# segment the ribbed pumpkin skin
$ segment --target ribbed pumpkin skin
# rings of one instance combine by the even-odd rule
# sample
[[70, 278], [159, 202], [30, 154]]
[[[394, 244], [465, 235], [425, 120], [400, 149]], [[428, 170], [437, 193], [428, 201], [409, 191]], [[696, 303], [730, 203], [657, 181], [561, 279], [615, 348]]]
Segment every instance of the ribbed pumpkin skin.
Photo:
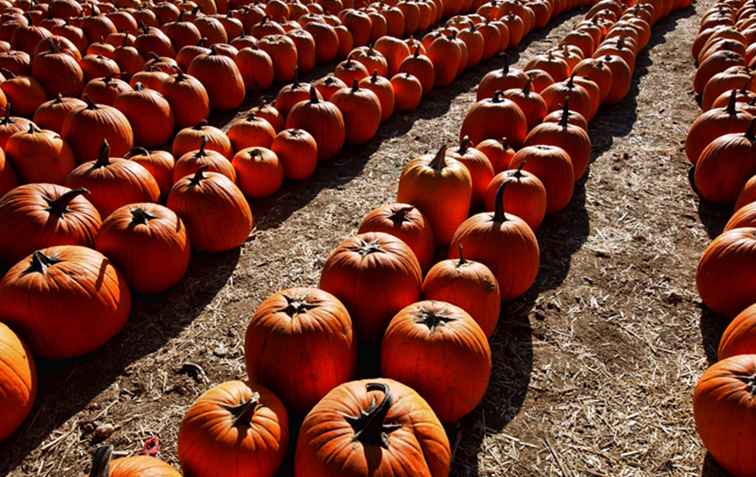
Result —
[[158, 146], [167, 143], [170, 139], [173, 132], [175, 123], [173, 111], [168, 101], [161, 93], [149, 88], [144, 88], [139, 83], [134, 91], [126, 92], [118, 96], [113, 105], [127, 117], [133, 129], [135, 145], [147, 147]]
[[423, 271], [427, 270], [432, 265], [435, 252], [435, 246], [431, 226], [419, 210], [410, 204], [395, 203], [384, 205], [368, 212], [363, 218], [358, 230], [359, 234], [371, 232], [384, 232], [394, 236], [405, 242], [414, 253]]
[[421, 273], [420, 266], [411, 249], [397, 237], [381, 232], [373, 232], [355, 236], [344, 240], [333, 250], [322, 269], [319, 287], [337, 297], [350, 311], [354, 326], [360, 340], [374, 342], [380, 340], [387, 325], [396, 312], [419, 298], [421, 285]]
[[541, 180], [546, 190], [546, 213], [557, 213], [568, 206], [574, 193], [574, 171], [571, 159], [565, 151], [558, 146], [539, 145], [535, 146], [528, 146], [521, 149], [514, 155], [509, 167], [513, 169], [519, 168], [533, 174]]
[[731, 204], [736, 201], [740, 192], [750, 177], [756, 173], [756, 148], [753, 135], [750, 131], [745, 134], [740, 133], [728, 134], [718, 137], [708, 144], [699, 156], [695, 170], [695, 178], [696, 189], [701, 196], [708, 201], [718, 203]]
[[349, 314], [343, 304], [333, 295], [315, 288], [291, 288], [274, 293], [260, 304], [247, 327], [245, 342], [245, 358], [247, 371], [250, 381], [260, 383], [269, 387], [280, 396], [289, 409], [304, 415], [334, 387], [353, 378], [356, 367], [356, 343]]
[[223, 111], [238, 108], [244, 100], [246, 93], [244, 82], [241, 73], [232, 58], [212, 52], [208, 54], [201, 54], [194, 58], [189, 67], [188, 73], [199, 80], [204, 86], [208, 95], [211, 109]]
[[26, 183], [51, 183], [62, 184], [68, 174], [76, 165], [75, 159], [71, 149], [56, 132], [48, 130], [42, 130], [33, 125], [28, 130], [18, 132], [9, 138], [4, 148], [7, 155], [12, 161], [19, 176]]
[[564, 150], [569, 156], [573, 166], [573, 170], [574, 180], [576, 181], [583, 177], [587, 171], [592, 155], [592, 144], [589, 136], [584, 129], [579, 126], [563, 121], [556, 123], [542, 123], [531, 130], [525, 141], [525, 146], [546, 145], [558, 147]]
[[715, 108], [705, 112], [698, 116], [689, 129], [686, 138], [686, 152], [688, 160], [695, 165], [704, 149], [715, 139], [726, 134], [745, 132], [754, 118], [752, 115], [738, 107], [733, 106], [732, 108]]
[[[306, 417], [299, 434], [295, 456], [295, 477], [448, 477], [450, 469], [451, 453], [447, 436], [441, 424], [426, 401], [412, 389], [394, 380], [382, 378], [349, 382], [336, 387], [321, 400]], [[397, 424], [402, 426], [388, 434], [388, 448], [353, 440], [356, 432], [344, 416], [357, 416], [369, 410], [372, 403], [380, 403], [385, 397], [380, 391], [368, 391], [366, 386], [370, 383], [382, 384], [388, 387], [393, 398], [384, 422], [389, 425]]]
[[136, 203], [123, 206], [115, 211], [104, 221], [96, 240], [96, 249], [114, 261], [125, 276], [131, 288], [135, 291], [143, 293], [158, 293], [171, 287], [180, 281], [187, 271], [191, 252], [186, 229], [180, 218], [171, 210], [161, 205], [152, 203]]
[[514, 102], [501, 96], [501, 94], [494, 94], [493, 98], [487, 98], [479, 101], [471, 106], [463, 121], [460, 133], [460, 138], [468, 136], [475, 145], [487, 139], [496, 139], [505, 137], [515, 145], [521, 145], [524, 141], [528, 132], [526, 116]]
[[720, 361], [708, 368], [700, 378], [693, 395], [694, 416], [698, 433], [705, 446], [720, 465], [735, 476], [749, 476], [756, 475], [756, 454], [751, 436], [756, 424], [756, 401], [753, 390], [756, 383], [756, 355], [738, 355]]
[[14, 263], [36, 250], [56, 245], [72, 245], [93, 246], [96, 237], [101, 225], [101, 216], [92, 203], [83, 194], [72, 197], [65, 208], [59, 213], [48, 210], [51, 204], [72, 189], [59, 185], [38, 183], [19, 186], [5, 194], [0, 200], [0, 221], [3, 225], [3, 233], [0, 233], [0, 258], [7, 262]]
[[501, 296], [496, 278], [488, 267], [481, 263], [464, 259], [448, 259], [436, 263], [428, 272], [424, 280], [422, 288], [424, 298], [429, 300], [442, 301], [455, 305], [466, 311], [478, 324], [487, 337], [492, 336], [499, 318], [501, 303]]
[[[280, 400], [268, 389], [259, 385], [250, 385], [241, 381], [228, 381], [211, 388], [199, 397], [185, 415], [181, 423], [178, 440], [178, 452], [181, 465], [186, 474], [195, 477], [215, 477], [221, 467], [223, 477], [273, 477], [286, 453], [289, 436], [287, 412]], [[236, 424], [231, 409], [253, 399], [256, 395], [260, 405]]]
[[472, 178], [466, 167], [458, 161], [446, 155], [445, 147], [434, 156], [424, 155], [410, 161], [401, 173], [396, 201], [413, 205], [420, 210], [431, 225], [436, 243], [440, 245], [448, 244], [458, 226], [467, 218], [472, 198]]
[[74, 112], [67, 117], [63, 124], [61, 136], [70, 146], [76, 158], [79, 163], [95, 160], [103, 140], [107, 140], [110, 146], [111, 154], [115, 157], [122, 157], [134, 146], [134, 134], [128, 119], [118, 110], [110, 106], [104, 105], [91, 105]]
[[124, 278], [104, 255], [88, 247], [63, 245], [42, 249], [41, 254], [59, 262], [43, 267], [36, 267], [34, 254], [24, 258], [10, 269], [0, 282], [0, 307], [3, 311], [3, 318], [10, 325], [15, 327], [28, 339], [28, 343], [36, 356], [51, 358], [66, 358], [80, 356], [96, 350], [118, 333], [127, 321], [131, 306], [131, 295]]
[[725, 316], [733, 316], [752, 304], [756, 301], [756, 276], [753, 272], [756, 262], [756, 228], [738, 228], [723, 233], [711, 242], [700, 259], [697, 272], [697, 285], [700, 296], [705, 305], [715, 312]]
[[756, 203], [751, 202], [735, 210], [735, 212], [724, 227], [724, 231], [728, 231], [736, 228], [751, 227], [756, 227]]
[[181, 474], [168, 464], [156, 458], [148, 456], [132, 456], [113, 460], [110, 465], [110, 472], [107, 477], [181, 477]]
[[[196, 176], [186, 176], [175, 183], [168, 197], [167, 205], [179, 215], [187, 227], [192, 248], [197, 251], [218, 252], [230, 250], [240, 246], [248, 237], [254, 225], [254, 218], [249, 205], [238, 187], [224, 175], [212, 172], [202, 172], [198, 181]], [[222, 229], [222, 234], [218, 233]]]
[[717, 357], [720, 360], [733, 356], [743, 354], [756, 354], [756, 305], [751, 305], [736, 316], [727, 327], [721, 337], [719, 345]]
[[469, 314], [457, 306], [445, 302], [428, 300], [415, 303], [401, 310], [391, 321], [382, 340], [381, 351], [381, 367], [382, 375], [406, 384], [414, 389], [427, 400], [442, 422], [455, 422], [473, 410], [485, 394], [491, 374], [491, 351], [486, 336], [481, 328]]
[[504, 209], [524, 220], [534, 232], [538, 230], [545, 216], [547, 204], [547, 195], [545, 187], [539, 178], [532, 173], [518, 169], [514, 169], [499, 173], [490, 182], [484, 197], [484, 210], [489, 211], [495, 211], [497, 192], [502, 183], [507, 183], [507, 192], [504, 197]]
[[311, 134], [317, 143], [319, 160], [328, 160], [340, 152], [346, 140], [346, 132], [344, 118], [339, 108], [331, 102], [318, 100], [312, 93], [310, 101], [298, 102], [291, 110], [286, 120], [286, 129], [298, 128], [304, 130]]
[[9, 160], [2, 151], [0, 154], [0, 198], [7, 192], [14, 188], [18, 185], [18, 178]]
[[0, 405], [4, 411], [0, 417], [0, 442], [12, 435], [28, 415], [33, 406], [37, 391], [37, 378], [35, 364], [29, 350], [14, 332], [4, 324], [0, 322]]
[[756, 174], [747, 181], [743, 188], [739, 193], [738, 197], [736, 201], [734, 210], [736, 211], [748, 204], [752, 202], [756, 201]]

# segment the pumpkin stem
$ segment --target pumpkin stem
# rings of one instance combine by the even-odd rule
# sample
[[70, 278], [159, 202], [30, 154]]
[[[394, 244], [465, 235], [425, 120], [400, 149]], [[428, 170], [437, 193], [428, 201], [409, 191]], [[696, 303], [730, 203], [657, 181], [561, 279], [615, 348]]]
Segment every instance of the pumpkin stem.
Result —
[[459, 257], [457, 265], [457, 267], [461, 267], [463, 265], [467, 263], [467, 262], [464, 256], [463, 250], [463, 246], [460, 242], [460, 244], [458, 244], [458, 251]]
[[530, 96], [532, 81], [532, 79], [529, 75], [527, 80], [525, 84], [522, 89], [523, 95], [527, 97]]
[[15, 78], [17, 75], [11, 71], [5, 68], [0, 68], [0, 74], [1, 72], [3, 76], [9, 79]]
[[310, 99], [310, 103], [314, 104], [319, 102], [319, 101], [316, 88], [312, 86], [311, 85], [309, 93]]
[[515, 171], [512, 175], [512, 177], [519, 179], [525, 176], [522, 173], [523, 167], [527, 164], [528, 160], [529, 159], [523, 159], [521, 163], [520, 163]]
[[204, 135], [201, 138], [199, 147], [198, 151], [194, 155], [194, 157], [202, 157], [207, 155], [206, 152], [206, 146], [208, 142], [208, 136]]
[[29, 126], [27, 132], [29, 134], [37, 133], [41, 131], [41, 129], [37, 127], [35, 123], [31, 122], [30, 121]]
[[444, 326], [448, 323], [456, 319], [424, 308], [418, 312], [418, 317], [415, 321], [416, 323], [424, 325], [432, 332], [437, 328]]
[[351, 89], [352, 93], [355, 93], [360, 90], [359, 85], [357, 79], [353, 79], [352, 82]]
[[45, 210], [56, 216], [60, 216], [67, 212], [68, 212], [68, 206], [74, 198], [80, 195], [85, 195], [89, 194], [89, 190], [85, 188], [78, 188], [67, 191], [56, 199], [48, 201], [48, 206]]
[[459, 147], [457, 151], [459, 154], [464, 155], [467, 151], [472, 145], [472, 143], [469, 137], [469, 136], [466, 135], [462, 138], [461, 138]]
[[137, 92], [142, 91], [144, 90], [144, 86], [141, 82], [137, 81], [134, 86], [134, 90], [139, 91]]
[[378, 80], [378, 74], [377, 70], [374, 70], [371, 76], [371, 83], [375, 84]]
[[89, 96], [90, 95], [83, 95], [82, 98], [86, 103], [88, 105], [86, 106], [88, 110], [92, 110], [96, 109], [96, 105], [93, 101]]
[[503, 203], [505, 187], [508, 181], [504, 181], [497, 190], [495, 201], [495, 211], [492, 220], [497, 223], [502, 223], [507, 221], [506, 213], [504, 209], [504, 205]]
[[150, 151], [143, 147], [135, 147], [128, 151], [127, 154], [123, 157], [127, 158], [131, 158], [131, 157], [139, 155], [150, 156]]
[[306, 301], [307, 297], [305, 296], [297, 298], [293, 298], [286, 295], [282, 295], [286, 301], [286, 307], [280, 311], [284, 313], [290, 317], [294, 317], [295, 315], [307, 313], [309, 310], [313, 309], [318, 308], [319, 305], [311, 303]]
[[395, 227], [400, 227], [407, 219], [408, 214], [415, 208], [411, 205], [406, 205], [392, 211], [392, 213], [389, 217]]
[[129, 225], [131, 227], [138, 225], [145, 225], [151, 220], [158, 218], [146, 210], [140, 207], [137, 207], [130, 210], [132, 217], [131, 221]]
[[569, 121], [570, 110], [569, 109], [569, 95], [565, 95], [562, 111], [562, 115], [560, 119], [559, 124], [563, 128], [567, 128]]
[[750, 123], [748, 128], [746, 132], [745, 133], [745, 137], [750, 141], [754, 141], [755, 137], [754, 133], [756, 132], [756, 118], [754, 118]]
[[112, 446], [106, 445], [105, 446], [101, 446], [96, 449], [92, 461], [92, 466], [88, 477], [110, 477], [110, 465], [112, 457]]
[[417, 46], [415, 46], [414, 55], [413, 53], [414, 58], [418, 58], [420, 54], [420, 49], [419, 45]]
[[736, 107], [736, 102], [737, 90], [732, 90], [729, 99], [726, 111], [727, 112], [729, 116], [736, 116], [737, 112]]
[[508, 74], [510, 67], [510, 58], [508, 54], [503, 52], [502, 56], [504, 63], [502, 67], [503, 76], [504, 75]]
[[367, 391], [381, 391], [384, 395], [383, 400], [377, 405], [374, 399], [367, 410], [362, 410], [358, 416], [345, 416], [345, 420], [351, 425], [354, 431], [353, 442], [358, 441], [365, 445], [378, 446], [385, 448], [389, 448], [388, 434], [400, 428], [401, 424], [388, 424], [384, 421], [393, 403], [393, 396], [388, 385], [374, 382], [365, 384]]
[[208, 123], [206, 119], [202, 119], [196, 124], [192, 127], [192, 129], [197, 130], [202, 130], [206, 125], [207, 127]]
[[210, 166], [204, 165], [200, 167], [199, 167], [190, 181], [190, 185], [193, 187], [199, 185], [205, 178], [204, 174]]
[[429, 166], [437, 172], [441, 172], [446, 166], [446, 158], [447, 146], [443, 144], [434, 158], [430, 163]]
[[492, 102], [497, 103], [502, 101], [503, 97], [503, 93], [501, 90], [497, 90], [494, 94], [492, 98], [491, 97]]
[[233, 418], [232, 422], [234, 426], [242, 427], [243, 426], [249, 426], [252, 418], [255, 413], [262, 405], [260, 401], [260, 394], [256, 392], [253, 392], [251, 397], [246, 401], [236, 406], [226, 408], [231, 414]]
[[99, 150], [97, 159], [94, 165], [95, 168], [104, 167], [110, 164], [110, 147], [108, 142], [105, 138], [101, 145]]
[[41, 250], [36, 250], [32, 255], [30, 266], [24, 271], [24, 274], [37, 273], [45, 273], [47, 268], [61, 262], [59, 259], [45, 255]]

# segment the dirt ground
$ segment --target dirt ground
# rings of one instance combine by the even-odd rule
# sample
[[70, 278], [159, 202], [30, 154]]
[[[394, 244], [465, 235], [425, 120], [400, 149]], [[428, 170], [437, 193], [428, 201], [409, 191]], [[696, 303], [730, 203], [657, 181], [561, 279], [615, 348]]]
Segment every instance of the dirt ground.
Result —
[[[712, 357], [723, 324], [703, 311], [694, 283], [695, 265], [706, 244], [722, 227], [726, 212], [702, 207], [689, 186], [683, 145], [687, 128], [698, 112], [690, 87], [693, 67], [689, 52], [700, 14], [710, 0], [660, 21], [648, 49], [639, 56], [634, 87], [624, 102], [600, 113], [590, 127], [595, 159], [568, 209], [546, 221], [539, 234], [543, 258], [539, 280], [527, 296], [507, 305], [492, 343], [495, 371], [484, 403], [452, 433], [458, 445], [454, 476], [600, 475], [605, 476], [724, 476], [700, 445], [693, 427], [690, 395], [697, 378]], [[434, 92], [416, 114], [395, 116], [368, 146], [349, 150], [305, 184], [290, 184], [276, 197], [254, 205], [258, 223], [256, 233], [240, 251], [194, 258], [188, 279], [164, 296], [138, 298], [134, 315], [123, 333], [98, 353], [73, 362], [41, 363], [41, 389], [37, 407], [16, 438], [0, 448], [0, 475], [79, 476], [87, 469], [91, 449], [115, 426], [107, 441], [124, 454], [139, 451], [151, 435], [160, 438], [161, 457], [175, 464], [178, 423], [191, 402], [211, 384], [245, 376], [242, 343], [247, 321], [262, 298], [282, 287], [315, 285], [328, 252], [343, 238], [354, 232], [363, 213], [394, 198], [402, 165], [417, 154], [434, 150], [443, 142], [454, 143], [465, 112], [474, 99], [476, 84], [486, 71], [501, 65], [496, 59], [467, 72], [451, 89]], [[584, 10], [558, 17], [544, 32], [527, 37], [518, 56], [520, 65], [557, 42], [582, 16]]]

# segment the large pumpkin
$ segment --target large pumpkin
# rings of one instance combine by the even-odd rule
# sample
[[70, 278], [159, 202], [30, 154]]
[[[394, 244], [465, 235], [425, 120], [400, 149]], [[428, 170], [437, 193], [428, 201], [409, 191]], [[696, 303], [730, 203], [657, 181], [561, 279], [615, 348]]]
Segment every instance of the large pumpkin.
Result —
[[734, 476], [749, 476], [756, 475], [756, 448], [750, 436], [756, 424], [756, 355], [749, 354], [735, 356], [719, 361], [707, 369], [698, 381], [693, 396], [693, 405], [696, 428], [704, 445], [718, 463]]
[[526, 117], [520, 108], [512, 101], [503, 97], [501, 92], [497, 91], [491, 98], [487, 98], [473, 104], [465, 116], [460, 133], [460, 138], [468, 136], [474, 145], [486, 139], [496, 139], [505, 137], [515, 145], [520, 145], [524, 142], [528, 130]]
[[756, 262], [756, 228], [736, 228], [723, 233], [711, 242], [700, 259], [697, 272], [697, 285], [700, 296], [705, 305], [715, 312], [729, 317], [733, 316], [752, 304], [756, 302], [756, 277], [752, 272]]
[[698, 194], [708, 201], [717, 203], [730, 204], [734, 203], [749, 178], [756, 173], [756, 139], [754, 135], [756, 123], [756, 119], [754, 119], [746, 132], [727, 134], [718, 137], [708, 144], [701, 153], [696, 164], [694, 180]]
[[35, 363], [28, 348], [13, 331], [0, 321], [0, 375], [0, 404], [4, 410], [0, 419], [0, 442], [12, 435], [18, 428], [32, 409], [37, 391], [37, 379]]
[[93, 457], [92, 466], [87, 477], [181, 477], [181, 474], [168, 464], [154, 457], [143, 455], [139, 455], [120, 458], [112, 460], [112, 446], [101, 446], [95, 450]]
[[345, 88], [338, 91], [331, 97], [331, 101], [340, 110], [344, 120], [346, 136], [346, 141], [351, 144], [363, 144], [371, 140], [377, 132], [381, 122], [382, 114], [381, 104], [377, 95], [367, 88], [360, 88], [357, 80], [353, 80], [351, 88]]
[[132, 290], [143, 293], [157, 293], [172, 287], [181, 280], [188, 268], [190, 257], [190, 249], [187, 233], [182, 221], [173, 211], [162, 205], [150, 203], [136, 203], [123, 206], [112, 213], [103, 223], [96, 240], [96, 249], [114, 261], [123, 273]]
[[225, 477], [244, 477], [253, 475], [257, 477], [273, 477], [282, 462], [287, 450], [289, 435], [287, 412], [280, 400], [268, 389], [260, 385], [236, 381], [228, 381], [211, 388], [199, 397], [187, 412], [181, 423], [178, 439], [178, 454], [181, 465], [186, 473], [195, 477], [210, 477], [218, 475], [219, 468]]
[[17, 173], [24, 182], [51, 183], [62, 184], [67, 176], [76, 165], [74, 157], [70, 148], [56, 132], [39, 129], [34, 123], [30, 123], [27, 130], [16, 133], [8, 139], [4, 148], [7, 157], [11, 159]]
[[134, 137], [132, 128], [127, 118], [116, 108], [105, 105], [99, 105], [87, 100], [87, 106], [70, 114], [63, 124], [61, 136], [70, 145], [78, 162], [84, 162], [96, 160], [99, 154], [103, 141], [107, 141], [114, 157], [122, 157], [133, 147]]
[[307, 415], [299, 432], [295, 457], [295, 476], [300, 477], [329, 477], [340, 476], [363, 477], [378, 476], [447, 477], [450, 471], [451, 449], [444, 429], [428, 403], [410, 387], [390, 379], [373, 379], [346, 383], [333, 389]]
[[472, 196], [471, 201], [473, 205], [482, 204], [487, 187], [494, 175], [494, 170], [491, 162], [485, 154], [475, 148], [472, 144], [469, 138], [466, 136], [461, 139], [458, 148], [450, 152], [450, 156], [464, 165], [470, 174], [472, 182]]
[[247, 371], [250, 381], [262, 384], [276, 392], [290, 409], [298, 413], [305, 414], [334, 387], [351, 379], [356, 369], [356, 340], [353, 334], [351, 317], [343, 304], [331, 294], [315, 288], [291, 288], [274, 293], [260, 304], [247, 327], [245, 343], [245, 358]]
[[75, 188], [87, 188], [90, 192], [89, 198], [104, 218], [112, 212], [123, 205], [138, 202], [156, 202], [160, 196], [160, 189], [156, 181], [148, 171], [136, 162], [118, 157], [111, 157], [108, 142], [104, 141], [101, 146], [97, 160], [86, 162], [71, 171], [67, 177], [65, 182], [68, 187]]
[[219, 53], [212, 47], [211, 52], [206, 54], [201, 54], [194, 58], [189, 67], [188, 73], [199, 80], [204, 86], [208, 94], [211, 108], [220, 111], [238, 108], [244, 100], [246, 93], [243, 77], [233, 59]]
[[341, 150], [346, 140], [346, 132], [344, 118], [339, 108], [329, 101], [323, 101], [318, 98], [318, 94], [314, 86], [310, 90], [310, 101], [303, 101], [296, 104], [291, 110], [286, 120], [286, 129], [296, 128], [304, 130], [311, 134], [317, 143], [319, 160], [329, 160]]
[[341, 300], [350, 312], [355, 328], [360, 339], [369, 342], [379, 341], [387, 324], [397, 311], [418, 299], [420, 295], [421, 281], [421, 269], [416, 257], [410, 248], [398, 238], [382, 232], [370, 232], [349, 238], [340, 243], [331, 253], [323, 267], [320, 279], [320, 288], [331, 293]]
[[132, 91], [125, 92], [116, 98], [114, 106], [126, 116], [132, 126], [135, 144], [144, 147], [152, 147], [167, 143], [172, 136], [175, 124], [173, 112], [170, 104], [166, 98], [159, 92], [149, 88], [145, 88], [139, 81]]
[[490, 378], [492, 365], [490, 348], [485, 333], [471, 316], [461, 308], [445, 302], [428, 300], [412, 304], [403, 309], [391, 320], [381, 343], [381, 367], [382, 375], [406, 384], [414, 389], [427, 400], [442, 422], [455, 422], [473, 410], [484, 396]]
[[59, 185], [34, 183], [22, 185], [13, 189], [0, 198], [0, 221], [3, 225], [3, 230], [0, 234], [0, 258], [12, 264], [36, 250], [56, 245], [80, 245], [92, 247], [101, 224], [101, 217], [96, 208], [86, 197], [90, 192], [85, 189], [69, 189]]
[[511, 300], [525, 293], [535, 281], [539, 270], [540, 252], [537, 240], [532, 230], [521, 218], [506, 212], [503, 205], [506, 183], [502, 183], [497, 194], [495, 211], [476, 214], [462, 223], [455, 233], [450, 246], [450, 258], [458, 258], [461, 245], [467, 258], [486, 264], [496, 277], [503, 300]]
[[493, 333], [499, 318], [501, 298], [496, 278], [487, 266], [481, 263], [465, 259], [463, 254], [463, 250], [459, 250], [459, 258], [454, 260], [449, 259], [438, 262], [428, 271], [423, 283], [423, 297], [429, 300], [448, 302], [465, 310], [478, 324], [486, 336], [490, 337]]
[[431, 224], [435, 241], [442, 246], [448, 244], [458, 226], [467, 218], [471, 203], [472, 193], [472, 180], [469, 172], [463, 164], [447, 155], [445, 145], [435, 156], [425, 155], [411, 161], [407, 164], [401, 174], [398, 191], [398, 202], [415, 205]]
[[29, 346], [37, 356], [51, 358], [68, 358], [83, 355], [96, 350], [117, 334], [126, 323], [131, 307], [131, 295], [124, 278], [103, 254], [87, 247], [67, 245], [62, 245], [39, 250], [23, 259], [11, 268], [0, 282], [0, 304], [5, 322], [19, 330], [28, 340]]
[[179, 215], [187, 227], [192, 248], [199, 251], [218, 252], [230, 250], [240, 246], [248, 237], [254, 225], [254, 219], [250, 207], [239, 188], [224, 175], [213, 172], [206, 172], [206, 167], [200, 167], [195, 174], [186, 176], [175, 183], [167, 199], [167, 205]]

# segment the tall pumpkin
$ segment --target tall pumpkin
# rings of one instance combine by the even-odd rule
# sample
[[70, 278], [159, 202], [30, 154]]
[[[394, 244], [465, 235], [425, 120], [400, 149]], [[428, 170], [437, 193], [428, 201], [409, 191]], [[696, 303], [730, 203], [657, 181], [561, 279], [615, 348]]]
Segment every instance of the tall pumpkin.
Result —
[[357, 80], [353, 80], [351, 88], [340, 89], [331, 98], [331, 102], [337, 106], [344, 118], [346, 137], [346, 141], [351, 144], [363, 144], [371, 140], [376, 134], [381, 123], [382, 113], [380, 100], [374, 92], [366, 88], [360, 88]]
[[431, 224], [435, 241], [440, 245], [448, 245], [457, 227], [467, 218], [472, 198], [472, 179], [466, 167], [458, 161], [447, 156], [444, 145], [435, 156], [425, 155], [411, 161], [405, 166], [400, 178], [397, 201], [414, 205], [419, 209]]
[[379, 341], [387, 324], [396, 312], [405, 306], [416, 301], [420, 297], [421, 275], [420, 266], [412, 250], [398, 238], [382, 232], [371, 232], [354, 236], [343, 241], [331, 252], [322, 269], [319, 287], [340, 299], [350, 312], [357, 333], [361, 341], [374, 342]]
[[169, 102], [162, 94], [137, 82], [133, 90], [123, 93], [116, 98], [114, 106], [126, 116], [132, 126], [135, 144], [144, 147], [158, 146], [167, 143], [172, 136], [175, 124], [173, 112]]
[[14, 332], [4, 324], [0, 322], [0, 373], [0, 404], [4, 410], [0, 419], [0, 442], [11, 436], [20, 426], [32, 409], [37, 391], [37, 379], [35, 363], [28, 348]]
[[0, 198], [0, 222], [4, 226], [0, 236], [0, 258], [8, 262], [14, 263], [36, 250], [56, 245], [79, 245], [92, 247], [101, 225], [101, 216], [95, 207], [86, 197], [90, 192], [85, 189], [71, 189], [56, 184], [33, 183], [19, 186], [13, 189]]
[[162, 205], [150, 203], [134, 203], [117, 208], [103, 223], [96, 240], [95, 248], [114, 261], [126, 278], [127, 282], [133, 290], [142, 293], [157, 293], [168, 289], [180, 281], [188, 269], [190, 257], [190, 247], [186, 230], [183, 223], [176, 213]]
[[459, 307], [445, 302], [428, 300], [412, 304], [403, 309], [391, 320], [381, 343], [381, 369], [382, 375], [406, 384], [414, 389], [427, 400], [442, 422], [455, 422], [473, 410], [483, 398], [490, 379], [492, 364], [491, 351], [486, 336], [481, 328], [469, 314]]
[[309, 101], [303, 101], [296, 104], [292, 108], [286, 120], [286, 129], [296, 128], [304, 130], [311, 134], [317, 143], [319, 160], [328, 160], [340, 152], [346, 140], [346, 132], [344, 118], [338, 107], [329, 101], [323, 101], [319, 99], [315, 87], [311, 87]]
[[117, 334], [126, 323], [131, 307], [131, 295], [124, 278], [103, 254], [87, 247], [67, 245], [39, 249], [13, 266], [0, 281], [0, 304], [5, 322], [19, 330], [28, 340], [29, 346], [37, 356], [49, 358], [68, 358], [83, 355], [96, 350]]
[[243, 78], [234, 60], [217, 52], [215, 48], [211, 48], [211, 53], [201, 54], [194, 58], [189, 67], [188, 73], [199, 80], [205, 87], [210, 100], [210, 107], [215, 110], [223, 111], [238, 108], [245, 99], [246, 91]]
[[[312, 409], [305, 419], [299, 433], [295, 455], [295, 476], [300, 477], [332, 477], [338, 475], [365, 477], [380, 475], [411, 475], [415, 477], [447, 477], [450, 471], [451, 451], [446, 432], [428, 403], [411, 388], [394, 380], [380, 378], [346, 383], [333, 389]], [[402, 473], [396, 469], [412, 469]]]
[[103, 141], [107, 141], [114, 157], [122, 157], [133, 147], [134, 137], [132, 128], [127, 118], [116, 108], [109, 106], [96, 104], [85, 98], [87, 106], [70, 114], [63, 124], [61, 136], [71, 147], [78, 161], [83, 162], [97, 160]]
[[316, 288], [291, 288], [274, 293], [259, 305], [247, 327], [245, 342], [245, 358], [247, 373], [251, 382], [259, 383], [271, 388], [291, 410], [303, 414], [307, 412], [334, 387], [351, 379], [356, 369], [356, 340], [353, 334], [351, 318], [346, 308], [335, 296]]
[[223, 475], [227, 477], [242, 477], [246, 476], [273, 477], [282, 462], [287, 450], [289, 435], [287, 412], [280, 400], [268, 389], [260, 385], [236, 381], [228, 381], [211, 388], [199, 397], [187, 412], [181, 423], [178, 439], [178, 454], [181, 465], [185, 472], [195, 477], [209, 477], [217, 475], [219, 467], [223, 469]]

